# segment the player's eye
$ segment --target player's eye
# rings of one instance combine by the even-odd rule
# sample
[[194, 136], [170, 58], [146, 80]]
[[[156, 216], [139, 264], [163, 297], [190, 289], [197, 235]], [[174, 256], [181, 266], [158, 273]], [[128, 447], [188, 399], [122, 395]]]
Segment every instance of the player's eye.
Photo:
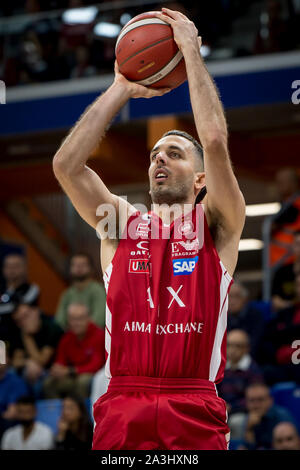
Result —
[[152, 153], [151, 158], [152, 161], [156, 158], [157, 154], [153, 154]]
[[180, 157], [180, 154], [176, 152], [172, 152], [171, 151], [170, 156], [176, 158]]

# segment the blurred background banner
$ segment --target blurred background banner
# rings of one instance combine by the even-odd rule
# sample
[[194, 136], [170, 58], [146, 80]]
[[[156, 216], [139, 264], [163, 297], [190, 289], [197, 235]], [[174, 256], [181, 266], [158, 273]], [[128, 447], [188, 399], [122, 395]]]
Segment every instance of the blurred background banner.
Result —
[[[83, 441], [89, 449], [91, 436], [91, 405], [108, 386], [103, 372], [105, 299], [99, 251], [100, 241], [93, 230], [81, 219], [61, 189], [53, 174], [52, 159], [64, 138], [86, 108], [112, 84], [116, 39], [122, 27], [137, 14], [165, 6], [182, 12], [194, 21], [202, 38], [201, 54], [219, 90], [228, 123], [230, 155], [235, 173], [246, 201], [246, 219], [239, 250], [239, 258], [229, 299], [228, 330], [228, 363], [220, 394], [227, 402], [233, 439], [232, 448], [279, 448], [286, 437], [300, 448], [299, 431], [300, 366], [291, 363], [292, 343], [300, 337], [300, 91], [300, 0], [211, 0], [206, 2], [135, 0], [100, 2], [88, 0], [17, 0], [1, 3], [0, 8], [0, 339], [6, 341], [8, 364], [0, 367], [0, 436], [16, 423], [17, 407], [37, 416], [42, 424], [41, 433], [48, 448], [78, 448]], [[131, 203], [142, 203], [150, 207], [148, 173], [149, 151], [165, 131], [181, 129], [197, 137], [190, 105], [188, 83], [184, 84], [161, 98], [130, 100], [116, 117], [100, 146], [94, 149], [88, 164], [101, 176], [113, 194], [126, 195]], [[66, 323], [69, 315], [75, 320], [81, 316], [83, 334], [90, 335], [99, 346], [95, 353], [96, 360], [70, 384], [79, 392], [82, 401], [63, 397], [69, 390], [65, 382], [57, 389], [49, 377], [65, 366], [61, 361], [64, 334], [72, 345], [77, 333]], [[258, 429], [255, 443], [246, 445], [242, 430], [256, 400], [261, 402], [260, 412], [266, 419], [266, 430]], [[29, 353], [22, 339], [29, 330], [44, 360], [38, 361]], [[84, 432], [64, 433], [63, 429], [71, 429], [73, 419]], [[71, 353], [75, 363], [82, 360], [74, 347]], [[23, 396], [29, 392], [35, 396], [36, 404]], [[16, 296], [26, 304], [16, 309]], [[263, 383], [265, 387], [251, 387], [254, 383]], [[56, 432], [60, 433], [60, 441], [55, 440]]]

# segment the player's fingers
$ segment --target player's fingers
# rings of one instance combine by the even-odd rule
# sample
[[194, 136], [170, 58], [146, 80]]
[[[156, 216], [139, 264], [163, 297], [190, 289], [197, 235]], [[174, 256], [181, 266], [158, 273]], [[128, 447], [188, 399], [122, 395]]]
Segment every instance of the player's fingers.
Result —
[[181, 18], [188, 19], [185, 15], [180, 12], [176, 11], [163, 7], [162, 10], [164, 12], [169, 16], [175, 20]]
[[174, 24], [174, 20], [167, 15], [164, 14], [160, 12], [155, 12], [155, 16], [165, 22], [171, 25], [172, 25], [173, 22]]
[[171, 91], [171, 88], [163, 88], [159, 90], [160, 96], [161, 96]]
[[200, 36], [199, 35], [197, 39], [198, 39], [199, 48], [201, 48], [202, 44], [202, 37]]
[[115, 60], [114, 65], [114, 70], [115, 74], [119, 73], [119, 67], [117, 61], [118, 60]]
[[159, 89], [148, 89], [148, 96], [150, 97], [161, 96], [167, 93], [172, 90], [169, 88], [163, 88]]

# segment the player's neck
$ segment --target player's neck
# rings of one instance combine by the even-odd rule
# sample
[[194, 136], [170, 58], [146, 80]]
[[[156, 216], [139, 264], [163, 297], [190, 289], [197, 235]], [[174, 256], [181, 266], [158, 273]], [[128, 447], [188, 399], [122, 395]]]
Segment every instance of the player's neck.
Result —
[[153, 203], [152, 202], [151, 211], [161, 218], [162, 222], [167, 225], [173, 222], [173, 220], [181, 216], [189, 213], [193, 210], [194, 204], [192, 201], [187, 201], [181, 204], [177, 203], [172, 205]]

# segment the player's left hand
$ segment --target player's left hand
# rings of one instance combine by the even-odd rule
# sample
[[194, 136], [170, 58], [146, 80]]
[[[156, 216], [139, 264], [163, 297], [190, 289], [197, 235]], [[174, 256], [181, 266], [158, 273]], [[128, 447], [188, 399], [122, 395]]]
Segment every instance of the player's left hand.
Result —
[[166, 8], [162, 8], [162, 12], [155, 12], [156, 17], [169, 24], [172, 28], [175, 42], [183, 54], [185, 46], [189, 47], [193, 44], [200, 47], [201, 45], [201, 38], [198, 38], [198, 31], [194, 23], [187, 18], [183, 13]]

